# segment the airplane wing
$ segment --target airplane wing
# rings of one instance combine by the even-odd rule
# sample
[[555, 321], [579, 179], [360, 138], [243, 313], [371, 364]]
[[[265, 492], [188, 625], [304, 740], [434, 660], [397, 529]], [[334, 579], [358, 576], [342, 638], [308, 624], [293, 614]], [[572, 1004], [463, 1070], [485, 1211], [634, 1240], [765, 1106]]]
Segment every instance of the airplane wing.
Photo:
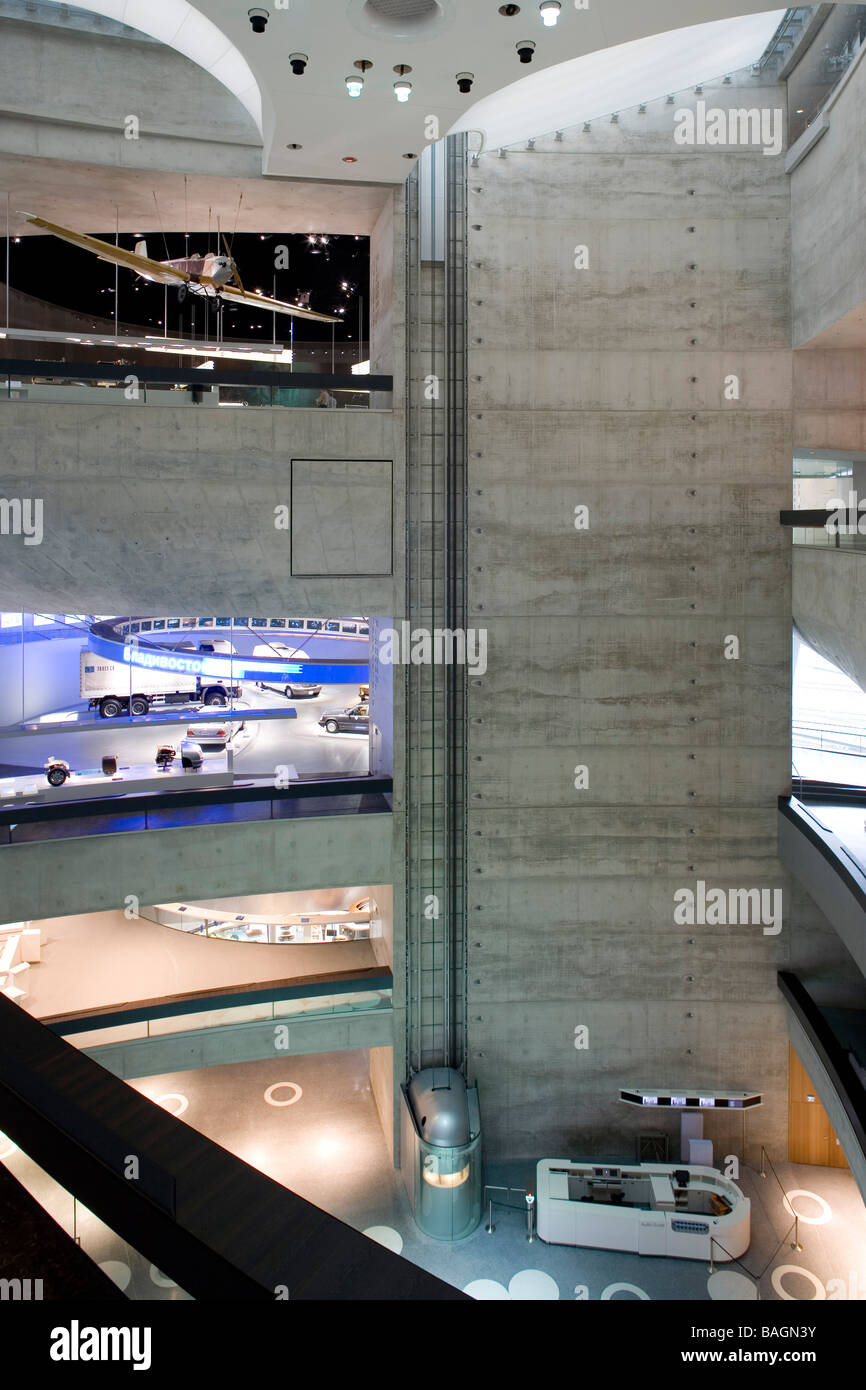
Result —
[[21, 213], [30, 223], [70, 243], [95, 255], [101, 260], [124, 267], [162, 283], [177, 284], [190, 282], [191, 276], [185, 272], [151, 259], [115, 246], [65, 227], [26, 213]]
[[217, 294], [232, 303], [240, 303], [265, 309], [276, 313], [280, 313], [305, 319], [329, 323], [341, 322], [338, 318], [295, 306], [266, 296], [244, 291], [233, 285], [217, 286]]

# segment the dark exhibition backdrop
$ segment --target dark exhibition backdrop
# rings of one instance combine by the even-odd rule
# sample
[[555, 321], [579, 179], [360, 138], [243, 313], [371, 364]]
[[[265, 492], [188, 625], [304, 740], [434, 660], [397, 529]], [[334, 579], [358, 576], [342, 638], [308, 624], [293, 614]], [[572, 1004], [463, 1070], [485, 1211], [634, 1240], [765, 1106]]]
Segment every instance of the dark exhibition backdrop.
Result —
[[[307, 306], [316, 311], [339, 316], [333, 331], [338, 344], [359, 342], [359, 305], [361, 310], [360, 339], [366, 343], [368, 328], [369, 288], [369, 238], [350, 235], [302, 234], [258, 236], [250, 233], [227, 237], [245, 289], [291, 302], [308, 293]], [[102, 320], [115, 318], [115, 266], [54, 237], [43, 235], [13, 238], [10, 248], [10, 285], [15, 290], [63, 308], [93, 315]], [[117, 271], [119, 322], [151, 333], [164, 331], [165, 287], [143, 281], [122, 267]], [[217, 250], [217, 231], [185, 235], [141, 229], [151, 259], [164, 260]], [[272, 342], [275, 315], [243, 306], [225, 306], [223, 322], [223, 337]], [[182, 314], [184, 332], [204, 336], [206, 307], [201, 297], [191, 295], [181, 310], [175, 289], [168, 287], [168, 330], [171, 335], [180, 331]], [[300, 341], [330, 341], [331, 325], [294, 318], [294, 338]], [[288, 342], [291, 332], [289, 316], [277, 314], [276, 341]], [[123, 233], [118, 240], [122, 249], [134, 250], [137, 238]], [[114, 232], [87, 232], [114, 245]]]

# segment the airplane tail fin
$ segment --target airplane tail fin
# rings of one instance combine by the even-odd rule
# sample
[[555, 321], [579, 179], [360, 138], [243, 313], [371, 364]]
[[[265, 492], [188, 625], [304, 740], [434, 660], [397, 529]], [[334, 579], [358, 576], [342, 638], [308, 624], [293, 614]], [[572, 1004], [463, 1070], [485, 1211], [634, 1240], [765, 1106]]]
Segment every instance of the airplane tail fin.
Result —
[[141, 240], [136, 242], [135, 247], [135, 254], [139, 255], [146, 258], [148, 255], [146, 240]]

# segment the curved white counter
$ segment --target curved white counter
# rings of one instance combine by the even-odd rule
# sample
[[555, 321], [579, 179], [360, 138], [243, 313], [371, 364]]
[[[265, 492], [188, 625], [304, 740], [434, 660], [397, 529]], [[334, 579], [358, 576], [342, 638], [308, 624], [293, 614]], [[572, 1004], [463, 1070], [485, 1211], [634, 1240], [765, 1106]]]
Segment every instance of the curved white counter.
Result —
[[682, 1164], [616, 1164], [547, 1158], [537, 1164], [537, 1234], [548, 1243], [621, 1250], [639, 1254], [710, 1260], [720, 1263], [743, 1256], [750, 1242], [750, 1203], [737, 1186], [714, 1169]]

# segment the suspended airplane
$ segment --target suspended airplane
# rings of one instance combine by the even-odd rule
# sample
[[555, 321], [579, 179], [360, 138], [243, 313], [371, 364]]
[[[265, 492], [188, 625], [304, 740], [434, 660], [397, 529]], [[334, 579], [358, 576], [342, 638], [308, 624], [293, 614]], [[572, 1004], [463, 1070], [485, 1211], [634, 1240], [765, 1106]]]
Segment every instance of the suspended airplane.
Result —
[[147, 246], [144, 240], [137, 241], [134, 253], [27, 213], [20, 213], [31, 224], [95, 255], [101, 260], [129, 269], [146, 281], [177, 286], [179, 303], [183, 303], [189, 293], [234, 304], [244, 304], [295, 317], [329, 323], [339, 322], [336, 317], [319, 313], [307, 308], [246, 291], [226, 239], [222, 237], [227, 254], [210, 253], [163, 261], [154, 260], [147, 255]]

